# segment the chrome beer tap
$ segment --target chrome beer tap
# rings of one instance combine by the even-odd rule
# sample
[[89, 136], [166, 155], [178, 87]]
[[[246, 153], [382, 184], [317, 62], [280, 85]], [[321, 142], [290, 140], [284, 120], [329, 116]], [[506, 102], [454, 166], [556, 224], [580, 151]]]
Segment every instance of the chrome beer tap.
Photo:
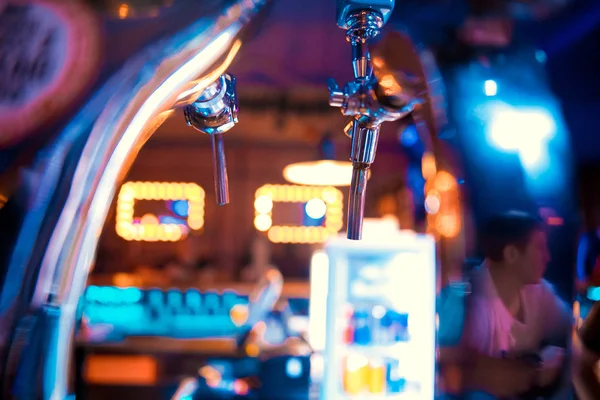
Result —
[[213, 162], [216, 198], [219, 205], [224, 205], [229, 203], [228, 179], [224, 146], [223, 134], [232, 128], [238, 121], [238, 101], [236, 91], [236, 82], [235, 77], [224, 73], [212, 84], [203, 91], [196, 101], [184, 108], [186, 123], [200, 132], [210, 135], [212, 140]]
[[337, 0], [337, 23], [339, 27], [346, 30], [346, 38], [352, 47], [352, 62], [355, 81], [348, 82], [341, 91], [333, 78], [329, 79], [330, 105], [341, 109], [342, 114], [353, 118], [343, 131], [352, 139], [350, 159], [353, 164], [353, 172], [349, 195], [347, 238], [354, 240], [361, 240], [368, 171], [375, 158], [381, 124], [386, 121], [395, 121], [409, 114], [420, 101], [406, 91], [398, 82], [393, 74], [378, 75], [373, 73], [373, 66], [367, 44], [369, 40], [377, 36], [393, 10], [394, 0]]

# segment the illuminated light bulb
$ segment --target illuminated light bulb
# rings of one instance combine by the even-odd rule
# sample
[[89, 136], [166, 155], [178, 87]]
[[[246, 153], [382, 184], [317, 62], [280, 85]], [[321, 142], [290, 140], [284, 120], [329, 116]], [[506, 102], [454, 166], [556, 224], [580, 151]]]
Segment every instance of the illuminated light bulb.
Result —
[[136, 197], [141, 199], [144, 200], [148, 200], [148, 193], [147, 186], [141, 183], [140, 183], [136, 189]]
[[260, 350], [257, 344], [251, 343], [246, 346], [246, 352], [247, 356], [254, 358], [258, 357], [260, 353]]
[[272, 227], [268, 232], [268, 237], [271, 242], [276, 243], [282, 243], [284, 240], [284, 235], [283, 230], [279, 227]]
[[128, 221], [121, 220], [116, 223], [116, 229], [131, 229], [129, 228], [133, 225]]
[[190, 213], [188, 217], [188, 220], [194, 220], [198, 221], [198, 220], [202, 221], [204, 218], [203, 213], [198, 211], [195, 212], [191, 213]]
[[229, 314], [232, 321], [237, 327], [241, 326], [245, 324], [248, 318], [249, 313], [248, 306], [243, 304], [235, 304], [231, 309]]
[[209, 366], [204, 366], [199, 371], [199, 375], [205, 379], [207, 386], [214, 388], [218, 386], [222, 379], [221, 373], [213, 367]]
[[484, 83], [484, 92], [486, 96], [491, 97], [495, 96], [497, 94], [497, 90], [498, 90], [496, 81], [492, 80], [486, 80]]
[[135, 279], [130, 275], [126, 273], [116, 273], [113, 277], [113, 285], [117, 287], [123, 288], [133, 286], [135, 286]]
[[286, 197], [286, 190], [285, 186], [281, 185], [276, 187], [275, 188], [275, 197], [280, 200], [283, 201]]
[[188, 219], [188, 225], [191, 229], [195, 230], [199, 230], [203, 227], [204, 223], [204, 220], [200, 218], [192, 218]]
[[262, 214], [260, 214], [255, 217], [254, 221], [254, 225], [256, 229], [262, 232], [269, 230], [270, 227], [271, 229], [272, 223], [272, 218], [268, 215]]
[[169, 224], [165, 224], [167, 225], [159, 225], [157, 233], [157, 236], [160, 241], [171, 241], [174, 236], [175, 229], [173, 225]]
[[125, 202], [133, 201], [135, 196], [135, 192], [132, 188], [128, 188], [126, 189], [122, 189], [118, 196], [119, 200]]
[[153, 200], [157, 198], [158, 196], [158, 184], [152, 183], [148, 185], [147, 186], [148, 198], [149, 200]]
[[118, 205], [117, 210], [120, 212], [126, 211], [130, 211], [133, 212], [133, 208], [134, 204], [133, 201], [126, 201], [120, 200]]
[[126, 19], [129, 14], [129, 6], [126, 4], [121, 4], [118, 9], [118, 17], [121, 19]]
[[300, 193], [301, 195], [301, 189], [293, 186], [285, 186], [285, 201], [290, 202], [294, 202], [299, 197], [301, 197], [296, 194]]
[[199, 198], [200, 194], [199, 193], [195, 188], [194, 186], [190, 186], [190, 184], [187, 184], [185, 188], [185, 197], [189, 199], [194, 198]]
[[144, 239], [145, 231], [145, 227], [142, 225], [133, 225], [132, 227], [132, 231], [134, 239], [134, 240], [139, 241], [143, 240]]
[[249, 392], [249, 386], [247, 382], [241, 379], [236, 379], [233, 383], [233, 389], [235, 393], [236, 394], [240, 396], [244, 396], [248, 394]]
[[294, 243], [294, 233], [292, 228], [287, 226], [284, 229], [284, 240], [288, 243]]
[[157, 191], [156, 195], [158, 199], [165, 199], [167, 194], [167, 189], [166, 185], [162, 184], [157, 187]]
[[175, 193], [175, 186], [172, 184], [167, 184], [166, 187], [166, 192], [167, 192], [166, 196], [168, 200], [177, 200]]
[[455, 237], [459, 233], [460, 229], [460, 223], [457, 216], [451, 215], [440, 215], [436, 220], [435, 224], [435, 228], [439, 234], [445, 237], [450, 238]]
[[327, 206], [323, 200], [319, 198], [312, 198], [306, 203], [305, 210], [306, 214], [311, 218], [316, 220], [320, 219], [324, 217], [327, 210]]
[[437, 169], [434, 155], [430, 153], [425, 152], [422, 158], [422, 175], [424, 179], [428, 180], [434, 177], [436, 174]]
[[341, 221], [331, 221], [327, 220], [325, 225], [328, 231], [336, 232], [336, 233], [340, 231], [341, 230], [343, 226], [343, 222]]
[[301, 196], [303, 200], [306, 199], [310, 199], [318, 196], [318, 194], [314, 194], [313, 188], [309, 187], [305, 187], [302, 192], [302, 196]]
[[144, 233], [142, 237], [147, 241], [151, 241], [153, 242], [158, 240], [157, 236], [158, 226], [156, 225], [142, 225], [144, 228]]
[[159, 219], [153, 214], [145, 214], [145, 215], [141, 217], [140, 222], [143, 225], [158, 225], [159, 223]]
[[451, 190], [456, 187], [457, 183], [455, 178], [449, 173], [445, 171], [439, 171], [435, 178], [434, 183], [435, 188], [440, 191], [447, 191]]
[[439, 212], [441, 204], [441, 200], [438, 194], [433, 191], [431, 191], [427, 196], [425, 200], [425, 209], [427, 213], [431, 214], [435, 214]]
[[174, 193], [175, 191], [175, 196], [177, 199], [181, 199], [184, 198], [184, 192], [183, 188], [181, 184], [175, 184], [175, 188]]
[[272, 198], [276, 193], [277, 192], [273, 189], [272, 185], [264, 185], [257, 190], [255, 194], [255, 197], [265, 196], [269, 196]]
[[260, 214], [265, 214], [270, 213], [273, 207], [273, 201], [271, 197], [269, 196], [263, 195], [256, 198], [254, 204], [255, 211]]
[[302, 243], [305, 239], [306, 228], [304, 229], [301, 228], [293, 230], [294, 240], [297, 243]]
[[352, 170], [352, 163], [348, 161], [319, 160], [319, 161], [302, 162], [291, 164], [285, 167], [283, 171], [284, 178], [289, 182], [300, 185], [323, 186], [349, 186], [351, 182]]
[[133, 233], [131, 229], [126, 229], [128, 230], [124, 230], [120, 236], [124, 239], [128, 241], [131, 241], [135, 239], [134, 233]]
[[343, 218], [343, 211], [342, 207], [337, 205], [338, 204], [334, 204], [332, 205], [328, 205], [327, 208], [326, 216], [327, 218], [331, 218], [335, 220], [342, 220]]
[[131, 223], [133, 220], [133, 210], [127, 211], [118, 211], [117, 214], [116, 218], [117, 222], [122, 222], [120, 221]]
[[321, 198], [327, 203], [333, 203], [338, 201], [338, 196], [335, 190], [336, 189], [333, 189], [329, 188], [324, 190], [321, 194]]

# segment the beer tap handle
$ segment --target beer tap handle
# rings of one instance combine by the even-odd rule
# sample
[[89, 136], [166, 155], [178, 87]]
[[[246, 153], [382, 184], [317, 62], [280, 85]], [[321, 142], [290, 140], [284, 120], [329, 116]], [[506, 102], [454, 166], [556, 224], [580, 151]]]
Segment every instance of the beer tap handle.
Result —
[[202, 132], [211, 136], [215, 185], [215, 193], [218, 205], [229, 204], [228, 180], [224, 146], [223, 134], [232, 128], [238, 121], [238, 104], [236, 92], [236, 81], [233, 76], [225, 74], [204, 90], [197, 100], [183, 109], [187, 124]]
[[343, 108], [347, 101], [347, 96], [345, 92], [339, 88], [337, 83], [334, 78], [328, 78], [327, 83], [329, 91], [329, 103], [332, 107], [336, 107]]

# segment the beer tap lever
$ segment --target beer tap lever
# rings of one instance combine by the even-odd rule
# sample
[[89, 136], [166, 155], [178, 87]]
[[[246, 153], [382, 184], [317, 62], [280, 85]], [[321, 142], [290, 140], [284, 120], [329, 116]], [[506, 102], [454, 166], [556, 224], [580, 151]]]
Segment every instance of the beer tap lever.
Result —
[[196, 101], [184, 108], [185, 119], [188, 125], [203, 133], [211, 135], [216, 198], [219, 205], [229, 204], [228, 180], [224, 145], [223, 134], [232, 128], [238, 121], [238, 101], [236, 91], [236, 81], [234, 77], [228, 74], [223, 74], [212, 84], [203, 91]]
[[[382, 27], [388, 20], [394, 6], [394, 0], [337, 0], [337, 25], [346, 31], [346, 38], [352, 47], [352, 65], [355, 79], [347, 83], [342, 90], [333, 79], [328, 79], [329, 105], [340, 108], [341, 114], [353, 117], [343, 130], [352, 140], [352, 147], [350, 158], [353, 164], [353, 171], [349, 197], [349, 205], [347, 229], [347, 238], [354, 240], [362, 239], [362, 226], [369, 169], [375, 158], [380, 129], [383, 122], [398, 120], [409, 114], [420, 101], [413, 96], [407, 95], [407, 90], [390, 76], [380, 82], [374, 73], [368, 46], [368, 42], [379, 34]], [[397, 100], [392, 103], [389, 99]], [[394, 85], [390, 85], [390, 79]]]

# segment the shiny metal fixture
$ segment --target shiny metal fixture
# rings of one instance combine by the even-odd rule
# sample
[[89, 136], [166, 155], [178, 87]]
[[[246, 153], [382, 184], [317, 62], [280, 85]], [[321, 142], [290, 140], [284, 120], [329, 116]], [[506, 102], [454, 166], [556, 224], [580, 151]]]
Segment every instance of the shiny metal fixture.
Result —
[[222, 74], [219, 79], [205, 89], [195, 102], [185, 107], [184, 112], [186, 123], [201, 132], [212, 136], [213, 162], [216, 198], [219, 205], [224, 205], [229, 203], [228, 179], [224, 146], [223, 134], [232, 128], [238, 121], [238, 101], [236, 93], [236, 78], [227, 74]]
[[369, 40], [377, 36], [393, 10], [394, 0], [361, 1], [357, 0], [339, 0], [337, 4], [337, 23], [339, 27], [346, 30], [346, 39], [352, 46], [352, 63], [354, 74], [354, 81], [348, 82], [341, 90], [333, 78], [327, 80], [330, 96], [329, 102], [331, 106], [340, 108], [343, 115], [353, 117], [343, 132], [352, 138], [352, 148], [350, 158], [353, 164], [352, 182], [350, 188], [347, 234], [349, 239], [356, 240], [361, 239], [368, 171], [375, 158], [380, 128], [383, 122], [401, 119], [413, 111], [420, 100], [406, 92], [393, 74], [387, 74], [379, 80], [374, 76], [373, 67], [367, 45]]

